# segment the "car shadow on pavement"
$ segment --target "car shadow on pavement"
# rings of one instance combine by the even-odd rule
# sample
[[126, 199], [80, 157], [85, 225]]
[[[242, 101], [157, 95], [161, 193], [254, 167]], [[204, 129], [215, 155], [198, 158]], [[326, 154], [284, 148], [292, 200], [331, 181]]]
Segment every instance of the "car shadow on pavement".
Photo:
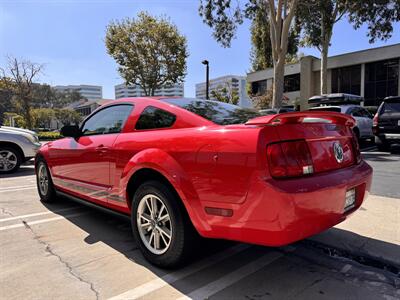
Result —
[[[49, 211], [57, 210], [57, 214], [62, 216], [70, 222], [81, 229], [88, 234], [84, 240], [87, 244], [92, 245], [100, 242], [106, 244], [118, 252], [125, 256], [131, 261], [147, 268], [155, 274], [161, 276], [165, 274], [166, 270], [151, 265], [142, 255], [135, 241], [131, 230], [131, 226], [129, 217], [121, 216], [117, 215], [93, 208], [60, 196], [56, 203], [52, 204], [44, 204]], [[196, 249], [189, 263], [193, 263], [215, 253], [223, 250], [236, 244], [235, 242], [219, 240], [209, 240], [201, 239], [201, 248]], [[77, 211], [87, 211], [88, 213], [83, 216], [77, 217], [70, 217], [70, 211], [59, 211], [60, 203], [63, 207], [68, 205], [69, 203], [73, 206], [78, 206]]]
[[2, 174], [1, 173], [0, 178], [15, 178], [20, 177], [33, 175], [35, 174], [35, 170], [34, 167], [32, 167], [30, 163], [28, 164], [21, 165], [20, 169], [14, 173], [8, 174]]
[[[282, 279], [276, 281], [274, 277], [276, 272], [284, 267], [285, 276], [292, 279], [290, 283], [291, 289], [303, 289], [300, 283], [302, 277], [315, 276], [316, 269], [321, 267], [336, 271], [339, 277], [346, 264], [362, 264], [369, 268], [381, 268], [383, 273], [389, 270], [391, 275], [397, 268], [388, 269], [385, 258], [388, 254], [400, 253], [400, 246], [369, 238], [344, 230], [333, 228], [321, 234], [327, 239], [315, 242], [312, 238], [294, 244], [288, 247], [272, 248], [257, 246], [251, 246], [244, 252], [224, 259], [217, 266], [211, 265], [179, 280], [167, 283], [186, 296], [200, 285], [219, 278], [237, 270], [243, 266], [249, 264], [260, 256], [274, 252], [279, 252], [283, 255], [278, 261], [259, 270], [257, 274], [263, 278], [264, 283], [260, 288], [268, 293], [272, 290], [277, 291], [277, 286], [282, 285]], [[174, 271], [160, 269], [147, 262], [140, 252], [132, 236], [129, 218], [119, 217], [91, 208], [88, 214], [78, 217], [70, 217], [68, 212], [56, 212], [88, 234], [83, 240], [88, 244], [104, 243], [123, 255], [131, 261], [144, 267], [159, 277]], [[240, 244], [234, 242], [211, 240], [204, 240], [198, 248], [189, 264], [183, 268], [188, 271], [195, 263], [201, 260], [207, 259], [215, 253], [222, 252]], [[367, 249], [374, 249], [380, 252], [384, 263], [379, 265], [373, 257], [366, 257]], [[57, 209], [55, 204], [45, 204], [49, 210]], [[60, 198], [60, 202], [67, 205], [70, 199]], [[231, 298], [235, 296], [233, 288], [232, 292], [228, 289]], [[83, 210], [87, 210], [86, 206], [77, 203]], [[288, 296], [282, 294], [276, 297], [284, 298]], [[284, 289], [279, 293], [286, 293]], [[331, 240], [335, 240], [334, 246]]]

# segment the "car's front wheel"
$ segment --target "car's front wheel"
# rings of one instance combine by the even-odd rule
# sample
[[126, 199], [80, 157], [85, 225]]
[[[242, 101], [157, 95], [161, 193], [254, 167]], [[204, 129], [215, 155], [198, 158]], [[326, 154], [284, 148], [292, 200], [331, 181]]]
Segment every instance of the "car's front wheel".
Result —
[[19, 168], [22, 162], [22, 157], [20, 153], [16, 148], [12, 147], [4, 146], [0, 146], [0, 174], [4, 174], [16, 172]]
[[189, 220], [187, 215], [180, 201], [170, 188], [158, 181], [148, 181], [141, 185], [137, 190], [133, 198], [131, 218], [133, 233], [140, 249], [144, 256], [148, 260], [153, 264], [165, 268], [174, 268], [184, 263], [189, 256], [197, 238], [197, 234]]
[[56, 193], [55, 190], [48, 167], [44, 159], [40, 158], [38, 158], [36, 162], [36, 175], [37, 187], [41, 202], [51, 202], [55, 201], [56, 197]]

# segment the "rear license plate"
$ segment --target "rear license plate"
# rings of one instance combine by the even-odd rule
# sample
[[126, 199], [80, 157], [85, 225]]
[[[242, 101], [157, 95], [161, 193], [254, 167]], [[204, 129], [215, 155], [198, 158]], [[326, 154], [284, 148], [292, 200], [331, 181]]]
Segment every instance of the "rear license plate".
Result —
[[355, 206], [356, 195], [356, 191], [355, 188], [351, 189], [346, 191], [345, 200], [344, 210], [345, 212], [351, 209]]

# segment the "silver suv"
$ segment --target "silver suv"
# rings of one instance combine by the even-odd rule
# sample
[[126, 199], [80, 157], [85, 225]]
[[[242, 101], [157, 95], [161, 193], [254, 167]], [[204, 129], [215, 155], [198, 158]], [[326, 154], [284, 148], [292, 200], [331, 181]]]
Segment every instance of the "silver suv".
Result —
[[323, 106], [310, 108], [310, 110], [315, 110], [332, 111], [339, 112], [353, 116], [356, 121], [356, 125], [353, 129], [358, 139], [370, 139], [375, 138], [372, 131], [373, 123], [373, 116], [369, 112], [369, 111], [362, 107], [358, 105], [339, 105], [337, 106]]
[[28, 130], [14, 127], [0, 126], [0, 174], [11, 173], [17, 171], [22, 163], [34, 157], [37, 151], [41, 145], [38, 138], [37, 134], [35, 132]]

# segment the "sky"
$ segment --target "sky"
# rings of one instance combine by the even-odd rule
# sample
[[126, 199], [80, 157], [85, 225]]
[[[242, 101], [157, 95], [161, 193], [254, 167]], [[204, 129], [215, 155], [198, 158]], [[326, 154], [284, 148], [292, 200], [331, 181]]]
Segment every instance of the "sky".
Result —
[[[204, 24], [198, 14], [199, 0], [54, 0], [0, 0], [0, 67], [5, 67], [7, 55], [43, 64], [45, 68], [39, 80], [51, 85], [90, 84], [103, 86], [103, 98], [114, 99], [114, 85], [124, 82], [117, 72], [117, 66], [113, 59], [107, 54], [104, 42], [106, 27], [109, 22], [127, 17], [135, 17], [139, 11], [147, 11], [152, 14], [168, 16], [172, 22], [176, 24], [181, 33], [187, 37], [189, 56], [187, 63], [187, 75], [185, 79], [185, 96], [191, 97], [195, 96], [195, 84], [205, 81], [205, 68], [200, 62], [206, 58], [210, 63], [210, 77], [212, 78], [229, 74], [245, 76], [250, 69], [250, 60], [249, 55], [251, 47], [248, 21], [239, 27], [236, 38], [229, 49], [221, 47], [212, 37], [212, 30]], [[400, 24], [396, 24], [392, 38], [385, 42], [379, 41], [371, 45], [368, 41], [366, 26], [357, 31], [344, 19], [335, 26], [329, 55], [334, 55], [386, 45], [400, 43]], [[318, 51], [312, 48], [303, 48], [299, 50], [306, 55], [320, 56]]]

